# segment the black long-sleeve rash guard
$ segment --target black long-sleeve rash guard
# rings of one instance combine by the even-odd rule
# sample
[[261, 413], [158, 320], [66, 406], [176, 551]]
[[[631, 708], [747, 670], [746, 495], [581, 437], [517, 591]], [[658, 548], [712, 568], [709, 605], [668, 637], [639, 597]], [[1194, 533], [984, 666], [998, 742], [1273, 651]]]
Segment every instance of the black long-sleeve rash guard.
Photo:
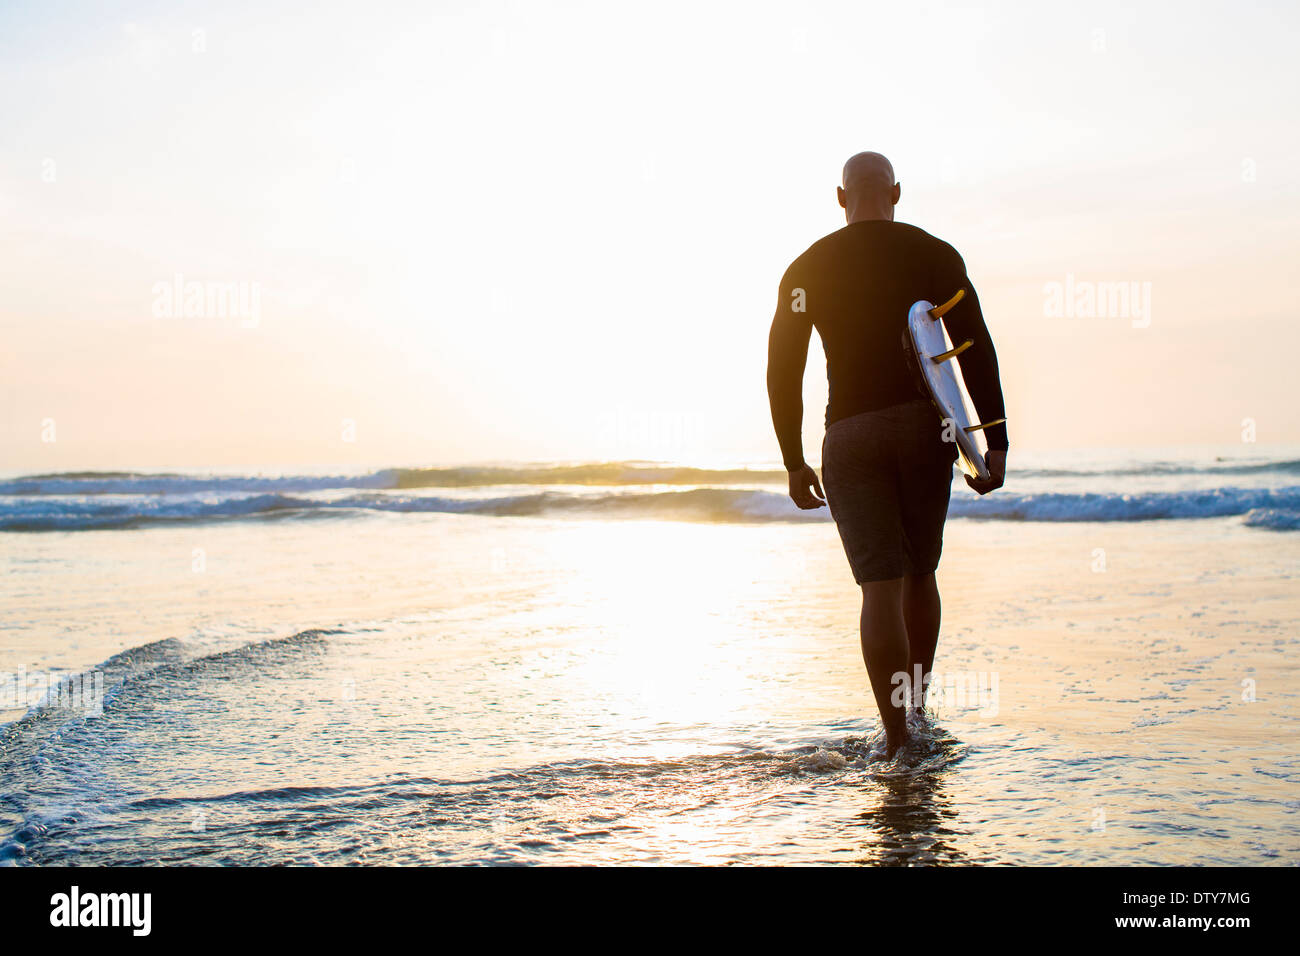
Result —
[[[957, 359], [980, 421], [1003, 418], [1004, 406], [996, 354], [962, 258], [952, 246], [914, 226], [884, 219], [855, 222], [819, 240], [791, 264], [783, 278], [769, 339], [768, 388], [773, 420], [787, 470], [802, 465], [802, 380], [812, 327], [818, 330], [826, 357], [829, 399], [826, 411], [826, 425], [845, 417], [913, 400], [925, 393], [905, 357], [902, 338], [911, 304], [923, 298], [941, 304], [963, 288], [966, 296], [943, 317], [955, 345], [970, 337], [974, 344]], [[989, 450], [1007, 450], [1009, 438], [1004, 424], [985, 430]]]

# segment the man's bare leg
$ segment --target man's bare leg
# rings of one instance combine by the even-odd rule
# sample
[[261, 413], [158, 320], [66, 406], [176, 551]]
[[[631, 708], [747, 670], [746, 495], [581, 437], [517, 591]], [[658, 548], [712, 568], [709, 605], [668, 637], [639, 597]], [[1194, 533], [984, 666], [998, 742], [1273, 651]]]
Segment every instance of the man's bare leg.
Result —
[[892, 756], [907, 741], [906, 706], [895, 706], [892, 699], [895, 688], [894, 676], [906, 670], [909, 657], [908, 635], [903, 612], [904, 578], [862, 583], [863, 603], [861, 617], [861, 649], [885, 731], [888, 756]]
[[902, 605], [909, 647], [908, 674], [914, 678], [919, 664], [921, 668], [922, 681], [919, 700], [914, 708], [919, 715], [923, 709], [926, 684], [932, 669], [940, 627], [941, 605], [935, 574], [931, 573], [922, 575], [908, 575], [903, 579], [902, 594]]

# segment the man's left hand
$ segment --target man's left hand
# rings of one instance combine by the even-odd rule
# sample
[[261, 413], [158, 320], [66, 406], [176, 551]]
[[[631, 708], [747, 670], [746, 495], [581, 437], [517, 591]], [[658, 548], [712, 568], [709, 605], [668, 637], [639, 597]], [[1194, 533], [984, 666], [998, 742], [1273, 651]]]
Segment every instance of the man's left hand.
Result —
[[986, 465], [991, 476], [984, 480], [975, 479], [968, 475], [964, 476], [968, 485], [980, 495], [984, 495], [1003, 486], [1005, 480], [1006, 458], [1006, 451], [998, 451], [990, 450], [985, 456]]

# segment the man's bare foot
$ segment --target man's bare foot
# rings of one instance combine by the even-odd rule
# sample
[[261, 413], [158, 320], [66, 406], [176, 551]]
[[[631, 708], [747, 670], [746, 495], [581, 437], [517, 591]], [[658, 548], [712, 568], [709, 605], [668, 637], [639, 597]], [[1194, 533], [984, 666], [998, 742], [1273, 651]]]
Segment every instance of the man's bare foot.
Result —
[[907, 745], [910, 741], [910, 735], [905, 732], [900, 735], [893, 738], [886, 738], [885, 755], [887, 760], [893, 760], [899, 751]]

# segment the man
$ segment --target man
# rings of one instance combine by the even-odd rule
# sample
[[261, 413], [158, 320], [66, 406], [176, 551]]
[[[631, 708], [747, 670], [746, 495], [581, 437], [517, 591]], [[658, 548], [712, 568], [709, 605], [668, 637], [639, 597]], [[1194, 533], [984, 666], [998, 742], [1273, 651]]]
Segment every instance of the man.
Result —
[[[933, 661], [940, 625], [940, 600], [935, 578], [957, 449], [904, 355], [903, 337], [911, 304], [921, 299], [944, 303], [962, 288], [966, 296], [943, 317], [953, 342], [974, 341], [958, 360], [981, 422], [1002, 419], [1004, 412], [996, 355], [962, 259], [950, 245], [911, 225], [893, 222], [901, 191], [889, 160], [876, 152], [862, 152], [848, 159], [837, 195], [848, 225], [818, 241], [792, 263], [784, 275], [769, 339], [767, 383], [773, 421], [788, 474], [790, 496], [801, 510], [830, 505], [851, 570], [862, 591], [861, 648], [886, 735], [886, 751], [890, 759], [908, 741], [907, 707], [894, 703], [895, 675], [923, 675], [912, 701], [919, 713]], [[826, 492], [802, 455], [802, 380], [812, 328], [819, 332], [826, 357], [829, 395], [821, 460]], [[965, 479], [981, 496], [1003, 485], [1008, 441], [1005, 424], [987, 428], [989, 480]]]

